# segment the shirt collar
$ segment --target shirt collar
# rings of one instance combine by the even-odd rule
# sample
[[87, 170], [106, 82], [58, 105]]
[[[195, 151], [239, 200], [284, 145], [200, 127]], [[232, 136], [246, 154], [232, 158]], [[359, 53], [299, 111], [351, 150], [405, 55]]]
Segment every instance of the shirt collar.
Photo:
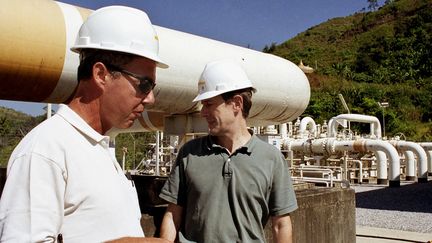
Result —
[[[252, 135], [248, 142], [236, 150], [233, 154], [236, 153], [245, 153], [250, 154], [252, 151], [252, 147], [255, 145], [257, 137], [253, 134]], [[208, 150], [217, 149], [221, 149], [225, 151], [227, 149], [215, 143], [214, 138], [214, 136], [208, 135], [206, 141], [206, 146]]]
[[67, 105], [61, 104], [60, 104], [58, 110], [56, 114], [60, 116], [78, 130], [96, 142], [99, 143], [103, 140], [109, 139], [109, 137], [108, 136], [104, 136], [99, 133], [95, 130], [86, 122], [74, 111], [69, 107]]

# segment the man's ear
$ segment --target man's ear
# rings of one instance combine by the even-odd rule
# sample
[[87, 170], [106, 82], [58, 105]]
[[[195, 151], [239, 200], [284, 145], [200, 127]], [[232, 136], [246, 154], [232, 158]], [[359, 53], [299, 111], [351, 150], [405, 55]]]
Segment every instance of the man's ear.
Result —
[[233, 107], [236, 112], [238, 112], [242, 113], [243, 107], [243, 97], [240, 95], [235, 95], [230, 99], [232, 99]]
[[92, 69], [92, 73], [94, 81], [97, 86], [101, 88], [105, 85], [106, 81], [107, 75], [110, 75], [110, 72], [102, 62], [97, 62], [93, 65]]

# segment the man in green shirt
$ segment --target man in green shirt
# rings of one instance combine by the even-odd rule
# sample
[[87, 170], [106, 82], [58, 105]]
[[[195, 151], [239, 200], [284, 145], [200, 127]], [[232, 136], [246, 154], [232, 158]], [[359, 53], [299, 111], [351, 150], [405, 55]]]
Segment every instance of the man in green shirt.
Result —
[[201, 113], [208, 123], [209, 135], [189, 141], [179, 151], [175, 167], [159, 196], [170, 203], [164, 216], [161, 228], [161, 237], [174, 242], [177, 236], [180, 242], [265, 242], [264, 227], [271, 216], [274, 242], [292, 242], [292, 227], [289, 214], [298, 208], [288, 167], [280, 151], [273, 146], [262, 141], [248, 131], [246, 121], [252, 104], [251, 97], [255, 89], [245, 73], [237, 63], [230, 61], [216, 61], [206, 65], [198, 84], [199, 93], [194, 101], [201, 101], [202, 105]]

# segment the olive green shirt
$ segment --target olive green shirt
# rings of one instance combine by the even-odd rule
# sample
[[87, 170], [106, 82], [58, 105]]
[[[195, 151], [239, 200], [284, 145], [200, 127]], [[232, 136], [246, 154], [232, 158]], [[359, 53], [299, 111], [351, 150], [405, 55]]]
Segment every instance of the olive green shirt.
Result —
[[183, 220], [180, 232], [180, 239], [187, 242], [265, 242], [264, 229], [269, 217], [287, 214], [298, 208], [287, 163], [278, 149], [254, 136], [243, 146], [230, 155], [226, 149], [214, 143], [211, 136], [205, 136], [188, 142], [180, 149], [175, 166], [159, 197], [169, 202], [183, 207]]

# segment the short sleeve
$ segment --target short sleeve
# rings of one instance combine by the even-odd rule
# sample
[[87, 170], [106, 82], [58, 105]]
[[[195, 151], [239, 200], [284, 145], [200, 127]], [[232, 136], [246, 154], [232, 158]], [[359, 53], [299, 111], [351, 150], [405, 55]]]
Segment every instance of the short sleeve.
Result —
[[296, 197], [294, 192], [293, 185], [288, 166], [286, 161], [281, 153], [278, 153], [278, 155], [275, 159], [275, 165], [273, 171], [272, 189], [271, 190], [269, 205], [270, 213], [271, 216], [278, 216], [293, 212], [294, 210], [298, 209]]
[[174, 168], [171, 172], [169, 177], [161, 191], [159, 197], [171, 203], [181, 206], [185, 206], [186, 196], [186, 191], [184, 167], [184, 161], [187, 155], [183, 146], [179, 151]]
[[55, 241], [60, 230], [64, 212], [64, 196], [66, 183], [63, 175], [63, 171], [53, 162], [38, 154], [31, 153], [20, 156], [14, 159], [8, 171], [8, 175], [2, 196], [0, 206], [0, 222], [1, 242], [36, 242]]

